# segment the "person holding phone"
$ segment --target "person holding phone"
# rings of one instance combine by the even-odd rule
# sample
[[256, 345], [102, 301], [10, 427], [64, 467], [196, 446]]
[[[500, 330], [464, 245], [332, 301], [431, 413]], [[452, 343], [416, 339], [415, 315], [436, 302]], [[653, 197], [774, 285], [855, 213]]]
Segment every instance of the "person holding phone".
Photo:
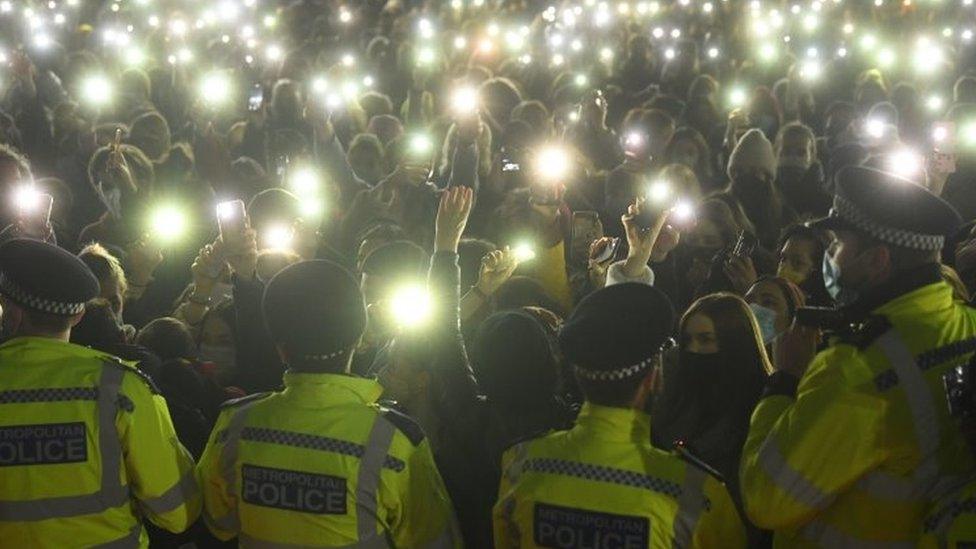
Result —
[[759, 526], [774, 529], [777, 546], [816, 547], [827, 545], [866, 546], [876, 542], [914, 544], [923, 530], [924, 512], [933, 497], [945, 492], [953, 479], [971, 470], [972, 457], [961, 451], [965, 443], [944, 405], [942, 378], [953, 366], [971, 358], [976, 331], [976, 312], [955, 301], [951, 286], [943, 280], [938, 258], [947, 238], [957, 233], [962, 224], [956, 210], [924, 188], [894, 175], [864, 167], [851, 167], [840, 170], [831, 216], [813, 222], [813, 227], [831, 231], [832, 241], [822, 262], [826, 288], [853, 327], [845, 329], [825, 350], [817, 353], [817, 331], [797, 324], [774, 342], [774, 368], [753, 415], [743, 454], [740, 477], [747, 516]]

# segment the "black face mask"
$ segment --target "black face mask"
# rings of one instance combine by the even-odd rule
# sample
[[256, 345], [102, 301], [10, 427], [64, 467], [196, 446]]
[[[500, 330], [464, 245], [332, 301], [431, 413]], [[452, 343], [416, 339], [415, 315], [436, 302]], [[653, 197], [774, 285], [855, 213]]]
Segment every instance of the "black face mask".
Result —
[[707, 354], [690, 352], [686, 350], [681, 350], [679, 356], [679, 369], [682, 377], [688, 377], [691, 381], [708, 382], [716, 380], [720, 375], [724, 367], [721, 354], [719, 353], [711, 353]]

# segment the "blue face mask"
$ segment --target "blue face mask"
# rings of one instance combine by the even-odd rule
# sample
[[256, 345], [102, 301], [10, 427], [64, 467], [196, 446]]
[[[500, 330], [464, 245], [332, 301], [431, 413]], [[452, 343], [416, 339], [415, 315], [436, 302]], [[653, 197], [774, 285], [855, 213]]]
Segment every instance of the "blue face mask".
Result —
[[839, 266], [830, 254], [825, 253], [823, 263], [823, 276], [826, 290], [831, 296], [838, 307], [845, 307], [855, 302], [858, 297], [858, 292], [850, 288], [844, 287], [841, 281], [841, 272]]
[[776, 330], [777, 313], [773, 310], [764, 306], [754, 303], [749, 304], [757, 321], [763, 339], [763, 343], [767, 345], [773, 342], [779, 335]]

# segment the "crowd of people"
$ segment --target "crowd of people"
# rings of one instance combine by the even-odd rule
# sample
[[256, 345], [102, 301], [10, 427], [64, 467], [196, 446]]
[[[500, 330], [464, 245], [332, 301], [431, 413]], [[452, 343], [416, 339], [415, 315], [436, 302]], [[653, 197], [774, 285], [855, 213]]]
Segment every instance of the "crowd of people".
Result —
[[148, 546], [345, 547], [964, 547], [976, 542], [976, 360], [976, 312], [968, 306], [976, 286], [976, 15], [971, 0], [676, 0], [672, 1], [394, 0], [219, 0], [5, 0], [0, 3], [0, 354], [0, 547]]

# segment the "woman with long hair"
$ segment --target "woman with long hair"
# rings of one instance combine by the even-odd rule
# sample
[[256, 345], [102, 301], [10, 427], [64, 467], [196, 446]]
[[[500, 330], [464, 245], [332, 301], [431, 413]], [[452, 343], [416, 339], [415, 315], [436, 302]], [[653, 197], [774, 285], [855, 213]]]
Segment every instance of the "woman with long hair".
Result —
[[751, 414], [760, 397], [767, 377], [773, 370], [764, 347], [760, 330], [751, 309], [742, 298], [730, 293], [717, 293], [704, 296], [691, 305], [680, 320], [677, 359], [665, 366], [663, 391], [654, 404], [653, 437], [656, 446], [669, 450], [679, 441], [693, 454], [722, 474], [734, 499], [739, 500], [738, 470], [742, 447], [748, 431]]

